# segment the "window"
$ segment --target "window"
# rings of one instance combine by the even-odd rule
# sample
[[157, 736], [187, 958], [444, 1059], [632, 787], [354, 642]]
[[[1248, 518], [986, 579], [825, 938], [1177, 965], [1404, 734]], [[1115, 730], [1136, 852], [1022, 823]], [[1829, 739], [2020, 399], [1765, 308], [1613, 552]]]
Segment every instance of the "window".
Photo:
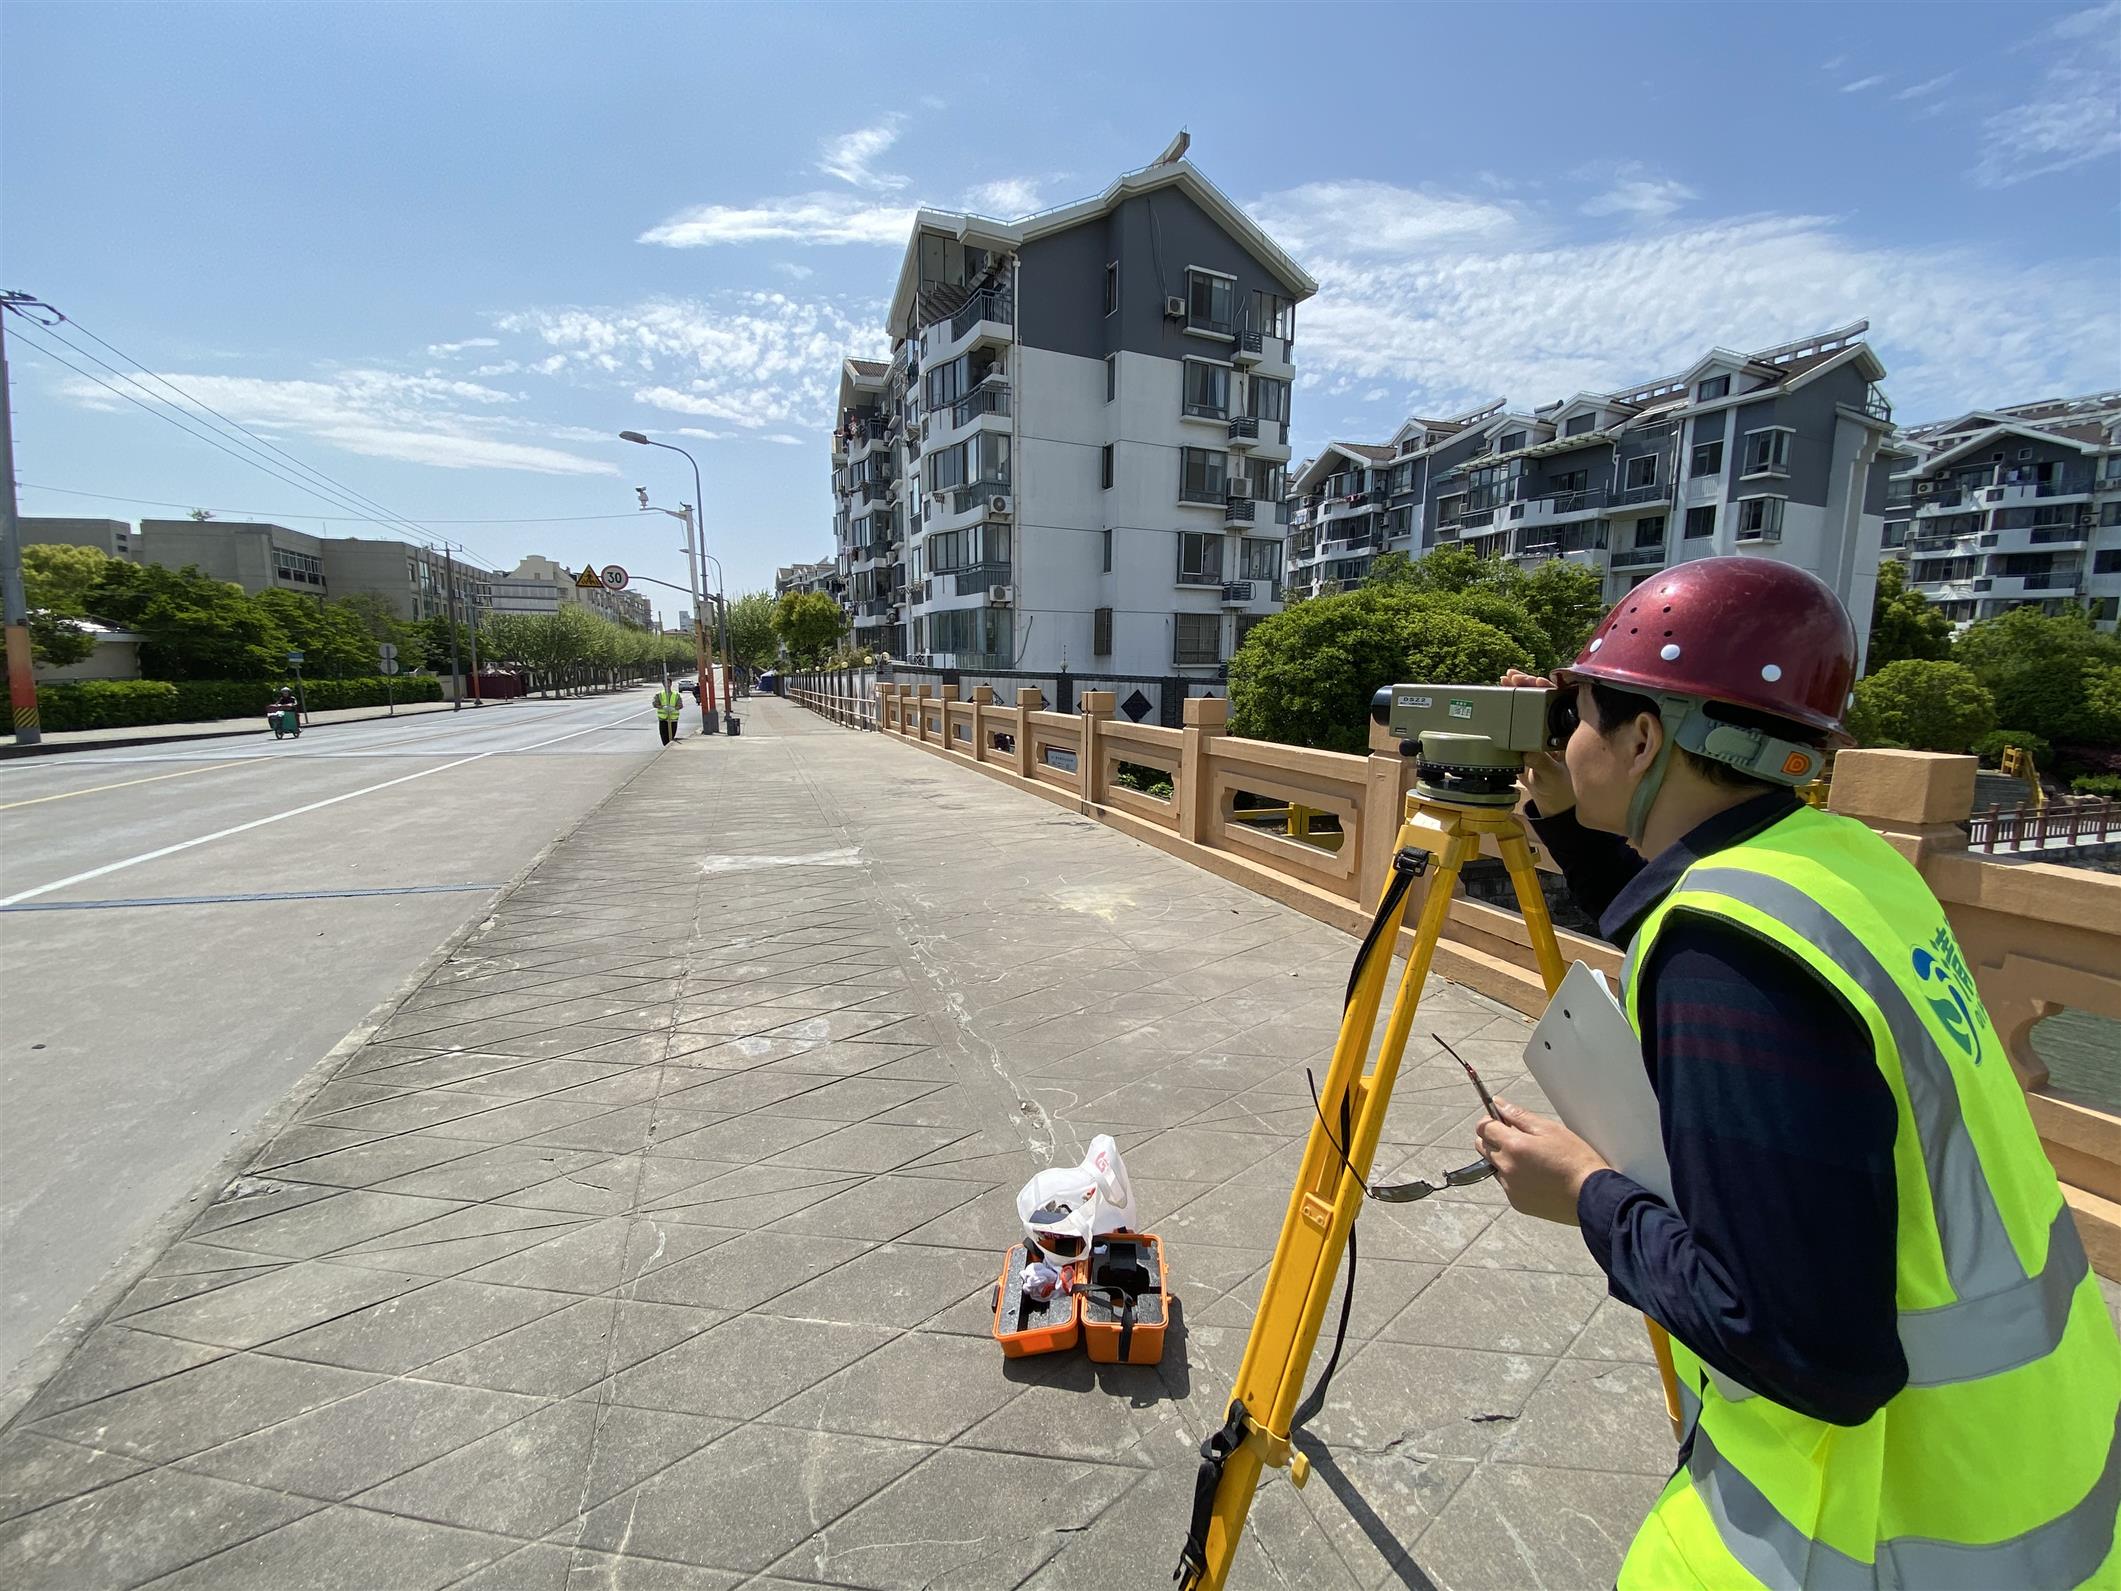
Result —
[[1730, 375], [1722, 375], [1706, 379], [1699, 383], [1696, 390], [1696, 401], [1705, 402], [1723, 398], [1730, 394]]
[[1105, 269], [1104, 286], [1104, 314], [1109, 316], [1115, 313], [1119, 305], [1118, 275], [1119, 267], [1117, 261], [1108, 263]]
[[969, 355], [929, 369], [925, 376], [926, 406], [932, 414], [954, 403], [966, 393], [969, 374]]
[[2100, 550], [2095, 553], [2091, 573], [2096, 574], [2108, 574], [2121, 573], [2121, 548]]
[[1258, 614], [1237, 614], [1234, 623], [1234, 646], [1241, 649], [1248, 635], [1268, 615]]
[[1188, 533], [1179, 534], [1178, 581], [1184, 584], [1215, 584], [1221, 582], [1223, 537], [1220, 533]]
[[1105, 356], [1105, 398], [1108, 403], [1116, 400], [1117, 388], [1117, 353]]
[[1502, 435], [1498, 444], [1498, 451], [1506, 453], [1522, 449], [1526, 444], [1527, 433], [1523, 431], [1516, 431]]
[[1229, 366], [1201, 360], [1189, 359], [1184, 362], [1184, 395], [1183, 412], [1188, 416], [1222, 419], [1227, 417], [1230, 373]]
[[1295, 305], [1291, 299], [1263, 290], [1254, 290], [1251, 296], [1252, 306], [1250, 329], [1286, 339], [1293, 337]]
[[1596, 422], [1596, 414], [1586, 414], [1570, 418], [1565, 424], [1564, 434], [1568, 436], [1582, 435], [1592, 430]]
[[1772, 428], [1746, 433], [1744, 475], [1787, 475], [1790, 431], [1782, 428]]
[[941, 574], [954, 572], [970, 566], [968, 533], [963, 530], [930, 535], [925, 545], [927, 569], [930, 574]]
[[1182, 614], [1174, 614], [1174, 665], [1212, 665], [1219, 661], [1221, 621], [1219, 614]]
[[927, 454], [923, 463], [927, 481], [927, 489], [931, 494], [966, 484], [968, 442], [959, 444]]
[[1228, 336], [1233, 331], [1235, 282], [1231, 277], [1196, 269], [1187, 271], [1188, 289], [1188, 328]]
[[1716, 528], [1716, 509], [1714, 504], [1689, 508], [1685, 521], [1684, 536], [1688, 539], [1698, 539], [1712, 536]]
[[1180, 449], [1182, 473], [1179, 497], [1183, 501], [1221, 504], [1225, 494], [1227, 463], [1226, 454], [1220, 451], [1189, 447]]
[[1262, 501], [1280, 502], [1287, 493], [1286, 467], [1279, 464], [1269, 464], [1263, 465], [1255, 463], [1252, 470], [1253, 496]]
[[1782, 526], [1784, 499], [1777, 497], [1757, 497], [1739, 500], [1738, 506], [1738, 538], [1774, 539], [1778, 537]]
[[1255, 377], [1251, 379], [1251, 414], [1263, 422], [1281, 423], [1288, 421], [1290, 413], [1290, 384], [1286, 381], [1273, 378]]
[[1102, 488], [1108, 490], [1113, 487], [1115, 475], [1115, 445], [1108, 443], [1101, 448]]
[[1557, 473], [1548, 484], [1547, 491], [1556, 496], [1583, 492], [1588, 488], [1589, 476], [1588, 468]]
[[976, 442], [977, 480], [984, 484], [1007, 486], [1011, 480], [1010, 459], [1010, 437], [1005, 433], [989, 431], [967, 441], [967, 448]]
[[2033, 457], [2033, 449], [2029, 447], [2022, 447], [2017, 452], [2016, 456], [2019, 461], [2030, 461]]
[[1637, 522], [1632, 545], [1636, 548], [1661, 548], [1664, 542], [1667, 520], [1665, 515], [1645, 516]]
[[1101, 531], [1102, 572], [1109, 574], [1112, 570], [1112, 530], [1108, 527]]
[[2101, 505], [2099, 524], [2103, 527], [2121, 526], [2121, 501], [2113, 501]]
[[1108, 656], [1112, 650], [1113, 610], [1110, 606], [1093, 609], [1093, 626], [1092, 649], [1093, 655]]
[[1904, 546], [1909, 520], [1889, 520], [1884, 523], [1881, 546], [1889, 548], [1895, 548]]
[[1260, 537], [1247, 537], [1240, 542], [1240, 577], [1245, 579], [1272, 582], [1280, 579], [1282, 546], [1277, 540]]
[[1689, 476], [1694, 478], [1721, 475], [1723, 467], [1723, 441], [1718, 439], [1711, 442], [1698, 443], [1693, 450]]
[[1630, 490], [1655, 486], [1657, 482], [1659, 458], [1654, 453], [1628, 458], [1625, 468], [1625, 485]]

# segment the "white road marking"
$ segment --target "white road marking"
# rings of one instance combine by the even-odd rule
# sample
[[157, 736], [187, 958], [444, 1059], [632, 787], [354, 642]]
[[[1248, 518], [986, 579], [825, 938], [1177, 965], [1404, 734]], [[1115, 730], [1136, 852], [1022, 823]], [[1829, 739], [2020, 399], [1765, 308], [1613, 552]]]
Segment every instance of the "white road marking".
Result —
[[[0, 898], [1, 908], [249, 831], [495, 756], [526, 752], [601, 731], [606, 725], [600, 724], [527, 745], [488, 750], [375, 784], [97, 867], [45, 885]], [[647, 708], [611, 722], [645, 715]]]
[[799, 855], [715, 855], [702, 858], [698, 864], [701, 873], [709, 876], [758, 871], [787, 866], [819, 866], [850, 867], [859, 865], [859, 847], [849, 847]]

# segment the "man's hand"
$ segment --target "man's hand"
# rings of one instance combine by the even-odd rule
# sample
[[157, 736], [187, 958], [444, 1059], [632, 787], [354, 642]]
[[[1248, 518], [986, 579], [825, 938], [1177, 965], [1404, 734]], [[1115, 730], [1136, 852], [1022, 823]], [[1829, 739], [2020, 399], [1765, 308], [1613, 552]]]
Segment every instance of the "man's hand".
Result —
[[[1535, 804], [1541, 817], [1552, 817], [1571, 809], [1577, 803], [1572, 780], [1560, 751], [1538, 751], [1528, 754], [1519, 780]], [[1500, 683], [1507, 687], [1554, 688], [1553, 680], [1512, 668], [1502, 676]]]
[[1475, 1135], [1481, 1152], [1494, 1166], [1512, 1207], [1523, 1213], [1570, 1226], [1578, 1224], [1577, 1203], [1582, 1184], [1596, 1171], [1612, 1167], [1592, 1146], [1558, 1122], [1497, 1099], [1496, 1108], [1504, 1120], [1483, 1119]]

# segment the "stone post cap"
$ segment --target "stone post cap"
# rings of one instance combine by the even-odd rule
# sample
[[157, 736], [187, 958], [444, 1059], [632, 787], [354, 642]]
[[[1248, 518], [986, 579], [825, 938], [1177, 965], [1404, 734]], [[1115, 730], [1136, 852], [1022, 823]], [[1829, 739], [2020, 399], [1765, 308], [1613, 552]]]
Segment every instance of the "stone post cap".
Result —
[[1229, 716], [1229, 703], [1226, 697], [1189, 696], [1184, 700], [1182, 721], [1185, 727], [1195, 727], [1207, 730], [1221, 730], [1227, 727]]
[[971, 699], [975, 704], [990, 705], [995, 702], [995, 694], [993, 688], [986, 686], [978, 686], [973, 688]]
[[938, 694], [941, 700], [948, 702], [957, 702], [960, 698], [960, 687], [953, 685], [944, 685], [939, 688]]
[[1015, 705], [1019, 708], [1035, 711], [1042, 710], [1044, 701], [1044, 693], [1040, 687], [1019, 687], [1016, 693]]
[[1835, 754], [1829, 796], [1829, 810], [1884, 828], [1954, 824], [1966, 820], [1971, 813], [1978, 762], [1974, 756], [1885, 749], [1848, 749]]
[[1080, 693], [1078, 700], [1078, 710], [1085, 715], [1101, 717], [1112, 717], [1116, 711], [1117, 695], [1111, 691], [1092, 690]]

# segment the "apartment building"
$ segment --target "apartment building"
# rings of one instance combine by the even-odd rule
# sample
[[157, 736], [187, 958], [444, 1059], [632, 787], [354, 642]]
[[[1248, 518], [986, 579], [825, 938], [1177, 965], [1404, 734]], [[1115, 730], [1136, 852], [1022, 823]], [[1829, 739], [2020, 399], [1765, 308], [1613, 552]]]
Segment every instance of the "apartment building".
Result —
[[1773, 557], [1810, 570], [1831, 584], [1855, 614], [1867, 615], [1873, 599], [1889, 472], [1904, 462], [1879, 383], [1886, 373], [1856, 324], [1749, 354], [1714, 348], [1683, 373], [1605, 393], [1581, 393], [1524, 411], [1499, 400], [1450, 418], [1410, 420], [1385, 444], [1332, 443], [1301, 466], [1292, 487], [1288, 563], [1291, 595], [1326, 593], [1360, 581], [1383, 549], [1419, 556], [1452, 541], [1529, 566], [1557, 557], [1598, 571], [1611, 601], [1670, 564], [1719, 553]]
[[171, 569], [194, 567], [210, 578], [239, 584], [252, 594], [279, 589], [316, 597], [338, 594], [328, 591], [323, 560], [324, 538], [268, 522], [181, 519], [171, 520], [142, 519], [136, 543], [138, 561]]
[[138, 557], [138, 542], [130, 521], [91, 518], [24, 516], [18, 518], [20, 544], [25, 547], [39, 545], [92, 546], [112, 557], [135, 561]]
[[1012, 222], [955, 212], [919, 211], [889, 306], [890, 360], [843, 362], [832, 457], [838, 561], [856, 641], [901, 659], [945, 667], [1215, 678], [1250, 624], [1279, 609], [1296, 305], [1317, 290], [1311, 278], [1186, 160], [1172, 153], [1087, 200]]
[[822, 591], [837, 598], [840, 579], [838, 562], [835, 557], [813, 562], [777, 567], [774, 584], [775, 597], [792, 592]]
[[1905, 431], [1899, 439], [1913, 454], [1889, 482], [1883, 537], [1887, 555], [1906, 559], [1909, 583], [1960, 625], [2030, 603], [2054, 611], [2071, 604], [2086, 604], [2099, 626], [2112, 631], [2121, 612], [2121, 390], [1975, 411]]
[[654, 607], [644, 595], [631, 591], [612, 592], [600, 585], [585, 587], [577, 584], [578, 570], [539, 554], [524, 557], [512, 571], [488, 575], [490, 610], [497, 614], [551, 614], [565, 605], [578, 604], [615, 621], [640, 629], [654, 629]]

